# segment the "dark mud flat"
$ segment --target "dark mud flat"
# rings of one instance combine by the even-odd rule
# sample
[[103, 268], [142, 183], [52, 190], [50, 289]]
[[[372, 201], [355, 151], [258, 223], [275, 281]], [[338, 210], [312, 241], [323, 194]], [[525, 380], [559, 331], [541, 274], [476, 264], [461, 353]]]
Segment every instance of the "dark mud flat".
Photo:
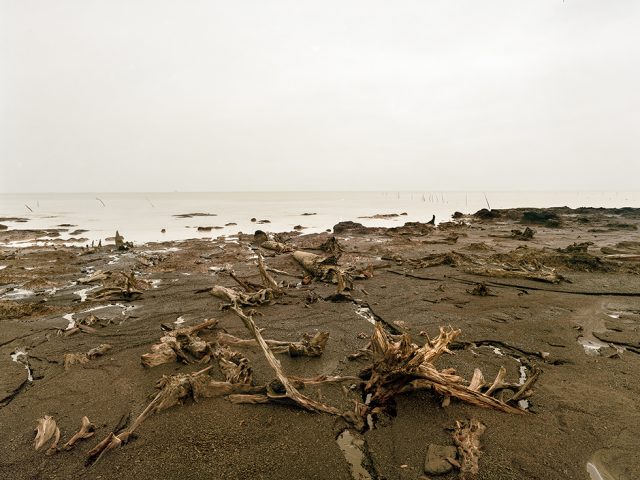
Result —
[[[640, 443], [640, 210], [568, 209], [483, 211], [437, 226], [413, 222], [393, 229], [369, 228], [352, 222], [339, 225], [328, 252], [317, 249], [334, 234], [279, 234], [275, 245], [256, 244], [253, 234], [226, 239], [157, 243], [128, 249], [51, 246], [0, 250], [0, 478], [137, 478], [387, 479], [460, 478], [458, 469], [441, 475], [423, 472], [429, 445], [454, 446], [451, 433], [456, 421], [480, 420], [485, 426], [477, 479], [585, 479], [602, 477], [628, 480], [640, 478], [637, 450]], [[209, 293], [213, 286], [240, 287], [230, 272], [247, 285], [263, 283], [256, 264], [258, 252], [283, 291], [270, 302], [242, 309], [252, 315], [264, 338], [297, 343], [303, 334], [330, 333], [324, 352], [316, 357], [276, 354], [286, 375], [309, 379], [318, 375], [356, 377], [373, 364], [370, 356], [348, 359], [370, 342], [376, 319], [389, 334], [407, 333], [418, 347], [437, 336], [441, 325], [462, 330], [436, 367], [453, 369], [468, 382], [479, 367], [490, 385], [502, 366], [506, 369], [505, 381], [518, 385], [540, 371], [527, 402], [510, 403], [522, 413], [509, 413], [473, 405], [426, 390], [399, 394], [378, 414], [372, 416], [373, 428], [357, 428], [338, 415], [311, 412], [293, 404], [236, 404], [227, 397], [189, 399], [147, 417], [127, 443], [104, 454], [99, 461], [87, 467], [88, 452], [111, 432], [125, 431], [157, 394], [156, 384], [160, 378], [180, 378], [211, 366], [205, 375], [218, 382], [226, 378], [213, 358], [193, 353], [153, 367], [143, 367], [140, 358], [173, 329], [198, 325], [206, 319], [218, 320], [215, 328], [202, 330], [199, 337], [207, 342], [221, 332], [243, 339], [252, 338], [238, 315]], [[337, 258], [337, 266], [354, 275], [353, 287], [336, 296], [336, 284], [308, 276], [290, 251], [304, 251]], [[341, 411], [353, 410], [355, 400], [364, 404], [359, 380], [301, 388], [308, 398]], [[61, 435], [57, 454], [34, 449], [34, 427], [45, 414], [54, 418]], [[254, 386], [269, 384], [276, 376], [259, 347], [236, 347], [252, 368]], [[67, 452], [62, 447], [78, 429], [83, 415], [95, 425], [96, 433]], [[112, 349], [65, 368], [65, 354], [84, 354], [106, 343]], [[9, 230], [0, 232], [0, 243], [29, 235]]]

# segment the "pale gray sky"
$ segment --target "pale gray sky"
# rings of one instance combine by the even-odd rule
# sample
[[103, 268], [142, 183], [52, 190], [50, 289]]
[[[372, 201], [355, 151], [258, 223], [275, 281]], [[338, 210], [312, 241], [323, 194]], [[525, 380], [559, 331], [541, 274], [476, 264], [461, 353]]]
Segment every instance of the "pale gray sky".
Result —
[[376, 1], [372, 0], [334, 1], [0, 0], [0, 192], [93, 191], [357, 190], [535, 190], [558, 189], [637, 190], [640, 171], [640, 2], [635, 0]]

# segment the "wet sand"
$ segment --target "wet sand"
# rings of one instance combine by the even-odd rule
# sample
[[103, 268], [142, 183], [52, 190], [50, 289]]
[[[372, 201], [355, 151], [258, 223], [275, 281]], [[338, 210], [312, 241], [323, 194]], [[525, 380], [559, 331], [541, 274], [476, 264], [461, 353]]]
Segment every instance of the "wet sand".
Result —
[[[304, 285], [305, 272], [289, 253], [280, 254], [256, 246], [253, 235], [149, 244], [120, 251], [113, 244], [93, 249], [58, 245], [0, 249], [0, 422], [3, 432], [0, 450], [1, 478], [228, 478], [353, 479], [421, 479], [428, 445], [453, 445], [450, 432], [456, 420], [479, 419], [486, 425], [477, 479], [589, 479], [588, 464], [604, 478], [640, 479], [640, 463], [636, 456], [640, 421], [640, 209], [555, 209], [537, 210], [517, 209], [464, 216], [436, 227], [414, 223], [389, 229], [343, 224], [330, 233], [304, 235], [294, 232], [279, 235], [292, 248], [323, 254], [317, 247], [334, 235], [343, 249], [339, 265], [360, 272], [373, 264], [374, 277], [354, 281], [350, 296], [356, 301], [330, 301], [337, 286], [317, 280]], [[137, 417], [156, 393], [155, 384], [162, 376], [199, 371], [207, 364], [175, 362], [145, 369], [139, 360], [164, 334], [161, 326], [190, 326], [211, 318], [233, 336], [250, 338], [240, 319], [206, 291], [215, 285], [238, 286], [229, 274], [260, 283], [255, 254], [261, 252], [268, 266], [289, 274], [273, 274], [287, 292], [272, 304], [256, 307], [255, 320], [267, 338], [297, 342], [304, 332], [329, 331], [329, 340], [321, 357], [278, 357], [287, 375], [306, 377], [322, 375], [357, 376], [372, 360], [346, 358], [365, 346], [375, 327], [367, 317], [379, 317], [392, 332], [407, 332], [418, 345], [447, 325], [463, 330], [450, 354], [439, 359], [438, 368], [451, 367], [468, 380], [478, 366], [489, 380], [504, 366], [508, 381], [518, 383], [538, 367], [542, 371], [523, 415], [503, 413], [454, 401], [444, 408], [441, 397], [426, 391], [398, 396], [394, 416], [379, 416], [373, 429], [352, 433], [363, 452], [356, 456], [343, 439], [349, 426], [340, 418], [284, 405], [236, 405], [223, 398], [201, 399], [151, 415], [136, 432], [136, 438], [87, 467], [87, 453], [126, 416]], [[85, 414], [97, 426], [96, 435], [50, 457], [33, 449], [34, 427], [41, 416], [53, 415], [61, 431], [61, 445], [76, 432]], [[304, 389], [306, 395], [341, 409], [351, 409], [359, 391], [348, 383]], [[135, 271], [140, 293], [128, 298], [93, 298], [106, 286], [122, 286], [121, 272]], [[243, 348], [259, 385], [275, 378], [258, 348]], [[64, 370], [64, 354], [85, 352], [106, 342], [113, 347], [104, 355]], [[0, 243], [42, 235], [9, 229], [0, 231]], [[93, 314], [92, 328], [67, 334]], [[101, 271], [111, 275], [106, 280], [78, 283]], [[454, 472], [429, 478], [458, 479]], [[527, 226], [536, 232], [525, 241]], [[214, 365], [212, 375], [224, 378]]]

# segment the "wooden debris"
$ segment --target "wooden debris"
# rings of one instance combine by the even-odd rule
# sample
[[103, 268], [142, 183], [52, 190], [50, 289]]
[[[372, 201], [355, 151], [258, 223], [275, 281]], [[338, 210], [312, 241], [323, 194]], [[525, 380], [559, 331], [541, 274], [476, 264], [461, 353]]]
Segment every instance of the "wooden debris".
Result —
[[328, 253], [334, 256], [339, 256], [345, 250], [339, 243], [335, 236], [331, 236], [328, 240], [321, 244], [318, 248], [323, 251]]
[[101, 270], [98, 270], [93, 273], [85, 277], [78, 279], [77, 282], [83, 284], [91, 283], [96, 282], [103, 281], [110, 277], [111, 272], [105, 272]]
[[468, 422], [464, 422], [456, 421], [456, 427], [452, 435], [454, 442], [458, 449], [458, 455], [460, 462], [460, 474], [459, 478], [462, 480], [474, 480], [479, 471], [479, 466], [478, 462], [481, 454], [480, 442], [480, 438], [487, 428], [482, 422], [476, 419], [472, 419]]
[[110, 285], [106, 285], [92, 293], [91, 298], [94, 300], [104, 299], [113, 300], [121, 300], [130, 301], [140, 297], [147, 286], [145, 283], [135, 278], [135, 274], [132, 270], [131, 272], [118, 272], [120, 276], [108, 276], [112, 280]]
[[270, 289], [274, 292], [278, 294], [282, 293], [282, 291], [278, 284], [275, 280], [267, 271], [262, 256], [258, 252], [258, 265], [261, 277], [263, 281], [263, 285], [264, 285], [266, 289]]
[[124, 240], [124, 236], [120, 235], [118, 231], [116, 231], [115, 236], [115, 243], [116, 249], [121, 251], [128, 250], [133, 247], [133, 243], [131, 242], [125, 242]]
[[535, 234], [535, 230], [534, 230], [529, 227], [525, 227], [524, 231], [517, 229], [512, 230], [511, 233], [511, 238], [513, 238], [517, 240], [526, 241], [532, 240]]
[[234, 383], [217, 381], [205, 374], [212, 367], [208, 367], [200, 371], [189, 375], [181, 374], [164, 376], [157, 382], [156, 386], [160, 391], [136, 419], [129, 429], [116, 435], [113, 431], [89, 452], [87, 464], [92, 464], [98, 461], [104, 455], [111, 450], [119, 447], [130, 439], [139, 426], [151, 415], [174, 406], [182, 404], [189, 399], [196, 401], [200, 398], [208, 398], [224, 396], [235, 394], [260, 394], [266, 391], [266, 387], [255, 387], [248, 383]]
[[34, 447], [36, 451], [46, 444], [49, 440], [53, 438], [53, 442], [45, 454], [50, 455], [57, 451], [57, 442], [59, 441], [60, 433], [55, 420], [50, 415], [46, 415], [38, 420], [35, 431], [36, 431], [36, 436], [34, 440]]
[[87, 416], [83, 416], [81, 420], [81, 426], [80, 430], [71, 437], [71, 438], [63, 447], [64, 450], [70, 450], [74, 448], [75, 444], [81, 440], [89, 438], [93, 436], [95, 432], [95, 426], [90, 421]]
[[267, 240], [258, 245], [263, 248], [274, 251], [277, 253], [286, 253], [293, 252], [295, 249], [289, 245], [279, 242], [272, 240]]
[[484, 282], [479, 282], [481, 283], [476, 284], [474, 288], [470, 290], [467, 290], [467, 293], [477, 296], [495, 296], [497, 295], [493, 294]]
[[451, 353], [447, 346], [459, 335], [460, 330], [441, 327], [439, 336], [421, 347], [412, 344], [408, 334], [402, 335], [400, 341], [394, 341], [384, 330], [381, 324], [377, 323], [371, 342], [371, 348], [373, 355], [373, 365], [361, 373], [361, 377], [368, 380], [364, 388], [364, 394], [370, 398], [365, 413], [375, 415], [391, 411], [395, 408], [394, 397], [399, 394], [424, 389], [428, 389], [445, 397], [449, 396], [477, 406], [491, 408], [510, 413], [524, 413], [518, 408], [514, 407], [487, 394], [479, 392], [479, 377], [473, 383], [473, 387], [465, 385], [464, 379], [456, 374], [453, 369], [438, 370], [433, 364], [443, 353]]
[[248, 293], [239, 292], [238, 290], [221, 286], [214, 286], [210, 291], [211, 294], [216, 297], [230, 302], [231, 303], [222, 307], [227, 308], [232, 305], [251, 306], [255, 306], [272, 303], [275, 298], [274, 291], [268, 288], [261, 289], [258, 292]]
[[144, 367], [154, 367], [166, 363], [174, 362], [179, 358], [186, 363], [192, 363], [196, 361], [201, 360], [206, 356], [211, 354], [211, 349], [209, 344], [201, 339], [197, 334], [199, 331], [215, 326], [218, 321], [214, 319], [207, 319], [197, 325], [175, 329], [169, 332], [164, 336], [160, 338], [160, 343], [151, 346], [152, 352], [141, 355], [141, 362]]
[[[304, 333], [301, 342], [290, 342], [267, 339], [264, 340], [271, 348], [274, 353], [287, 354], [293, 357], [302, 356], [316, 357], [322, 354], [326, 345], [330, 333], [321, 331], [312, 336], [309, 334]], [[254, 339], [242, 339], [226, 333], [220, 332], [216, 338], [217, 344], [238, 347], [244, 347], [249, 346], [253, 347], [258, 346], [258, 342]]]
[[95, 358], [104, 355], [113, 347], [109, 344], [102, 344], [90, 350], [86, 353], [69, 353], [64, 355], [63, 361], [65, 370], [67, 370], [74, 365], [81, 364], [86, 364], [91, 360]]
[[[323, 412], [341, 416], [345, 415], [334, 407], [329, 406], [305, 396], [301, 394], [288, 377], [284, 373], [280, 364], [262, 336], [251, 316], [245, 314], [239, 306], [233, 306], [232, 309], [241, 319], [262, 350], [268, 363], [275, 372], [278, 379], [284, 388], [285, 394], [279, 394], [267, 391], [266, 400], [277, 401], [289, 400], [294, 403], [307, 410], [318, 412]], [[236, 396], [233, 400], [243, 400]]]

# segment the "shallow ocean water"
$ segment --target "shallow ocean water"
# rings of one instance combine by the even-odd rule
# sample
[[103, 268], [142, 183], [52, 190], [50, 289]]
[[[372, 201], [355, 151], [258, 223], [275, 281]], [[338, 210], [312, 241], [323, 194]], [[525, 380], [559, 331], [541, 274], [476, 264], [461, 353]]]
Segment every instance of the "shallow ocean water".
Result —
[[[197, 238], [214, 238], [221, 235], [233, 235], [239, 232], [250, 233], [258, 229], [269, 231], [289, 231], [299, 224], [304, 227], [303, 232], [317, 232], [332, 228], [339, 221], [352, 220], [371, 226], [390, 226], [401, 225], [407, 221], [429, 221], [434, 214], [437, 222], [447, 221], [455, 211], [471, 213], [488, 206], [492, 208], [568, 206], [573, 207], [640, 207], [640, 192], [365, 192], [364, 192], [228, 192], [224, 193], [138, 193], [0, 194], [0, 217], [24, 217], [28, 222], [0, 221], [9, 228], [32, 229], [67, 228], [67, 232], [61, 232], [60, 238], [81, 237], [96, 241], [112, 237], [117, 229], [128, 240], [138, 244], [143, 242]], [[391, 219], [372, 219], [359, 217], [390, 213], [405, 214]], [[188, 213], [208, 213], [216, 215], [184, 218], [174, 216]], [[270, 221], [263, 224], [251, 222], [251, 218]], [[198, 231], [197, 227], [214, 227], [209, 231]], [[76, 228], [89, 231], [71, 235]]]

